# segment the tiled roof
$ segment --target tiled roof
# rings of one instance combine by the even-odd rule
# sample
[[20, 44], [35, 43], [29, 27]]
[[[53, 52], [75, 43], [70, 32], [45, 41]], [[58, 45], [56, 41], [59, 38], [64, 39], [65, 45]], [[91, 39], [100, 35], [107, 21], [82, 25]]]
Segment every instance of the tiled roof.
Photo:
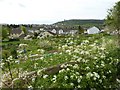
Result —
[[22, 30], [19, 28], [14, 28], [11, 30], [11, 34], [21, 34]]

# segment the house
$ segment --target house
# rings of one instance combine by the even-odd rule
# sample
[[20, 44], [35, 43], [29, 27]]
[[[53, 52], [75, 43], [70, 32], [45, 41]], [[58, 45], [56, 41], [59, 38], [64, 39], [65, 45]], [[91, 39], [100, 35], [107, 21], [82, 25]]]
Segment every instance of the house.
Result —
[[52, 29], [54, 30], [50, 31], [56, 34], [57, 33], [56, 29]]
[[92, 27], [87, 29], [87, 33], [90, 34], [95, 34], [100, 32], [99, 28], [98, 28], [94, 26]]
[[34, 33], [34, 30], [28, 30], [28, 33]]
[[56, 34], [50, 31], [44, 31], [46, 32], [41, 32], [38, 36], [37, 38], [39, 39], [48, 37], [53, 36]]
[[43, 31], [45, 31], [44, 28], [40, 28], [41, 33]]
[[28, 35], [24, 37], [24, 40], [33, 40], [31, 39], [35, 36], [33, 35]]
[[22, 32], [23, 31], [19, 28], [13, 28], [10, 33], [10, 35], [17, 35], [17, 36], [21, 34]]
[[59, 34], [63, 34], [64, 31], [61, 29], [57, 32], [59, 32]]
[[102, 33], [106, 31], [103, 29], [99, 32]]
[[70, 34], [75, 35], [73, 34], [77, 34], [78, 30], [70, 30]]
[[10, 34], [9, 38], [11, 39], [24, 38], [25, 36], [24, 32], [19, 28], [13, 28], [10, 33]]

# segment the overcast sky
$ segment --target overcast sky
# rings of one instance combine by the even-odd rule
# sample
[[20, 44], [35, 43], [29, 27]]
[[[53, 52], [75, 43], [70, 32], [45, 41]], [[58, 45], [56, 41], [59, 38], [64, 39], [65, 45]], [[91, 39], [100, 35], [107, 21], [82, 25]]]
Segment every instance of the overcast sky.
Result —
[[58, 21], [63, 21], [65, 18], [65, 20], [72, 19], [103, 19], [105, 18], [107, 14], [107, 10], [111, 8], [115, 3], [116, 2], [120, 0], [0, 0], [0, 12], [1, 10], [0, 17], [0, 23], [7, 23], [22, 24], [20, 23], [27, 24], [32, 24], [30, 23], [37, 24], [50, 24], [54, 23]]

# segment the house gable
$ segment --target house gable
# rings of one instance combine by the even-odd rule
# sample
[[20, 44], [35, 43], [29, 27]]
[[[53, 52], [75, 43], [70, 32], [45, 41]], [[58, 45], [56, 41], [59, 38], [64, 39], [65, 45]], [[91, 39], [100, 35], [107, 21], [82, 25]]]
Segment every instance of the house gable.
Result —
[[87, 33], [90, 34], [95, 34], [100, 32], [100, 31], [97, 27], [93, 26], [95, 27], [92, 27], [88, 29], [87, 28]]

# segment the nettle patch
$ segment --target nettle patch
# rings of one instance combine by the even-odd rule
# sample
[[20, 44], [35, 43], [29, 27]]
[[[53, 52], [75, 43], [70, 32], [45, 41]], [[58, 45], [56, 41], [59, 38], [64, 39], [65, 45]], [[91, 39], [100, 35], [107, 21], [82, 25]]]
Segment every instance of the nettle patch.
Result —
[[[102, 35], [93, 35], [88, 36], [74, 36], [62, 38], [54, 38], [43, 40], [37, 42], [34, 47], [35, 49], [32, 51], [27, 52], [23, 53], [20, 53], [21, 50], [18, 48], [18, 59], [15, 59], [11, 56], [3, 60], [4, 62], [0, 63], [3, 70], [3, 75], [2, 79], [3, 83], [2, 82], [2, 87], [6, 87], [27, 88], [77, 88], [84, 88], [88, 89], [93, 88], [119, 88], [120, 86], [120, 82], [119, 67], [120, 59], [116, 57], [111, 54], [112, 50], [115, 50], [116, 48], [114, 41], [115, 40], [110, 38], [110, 40], [110, 42], [107, 42], [109, 38], [106, 37]], [[31, 48], [31, 43], [30, 45], [27, 41], [27, 49]], [[111, 48], [112, 45], [115, 48]], [[116, 56], [118, 56], [117, 54], [116, 52]], [[115, 56], [115, 51], [114, 54]]]

